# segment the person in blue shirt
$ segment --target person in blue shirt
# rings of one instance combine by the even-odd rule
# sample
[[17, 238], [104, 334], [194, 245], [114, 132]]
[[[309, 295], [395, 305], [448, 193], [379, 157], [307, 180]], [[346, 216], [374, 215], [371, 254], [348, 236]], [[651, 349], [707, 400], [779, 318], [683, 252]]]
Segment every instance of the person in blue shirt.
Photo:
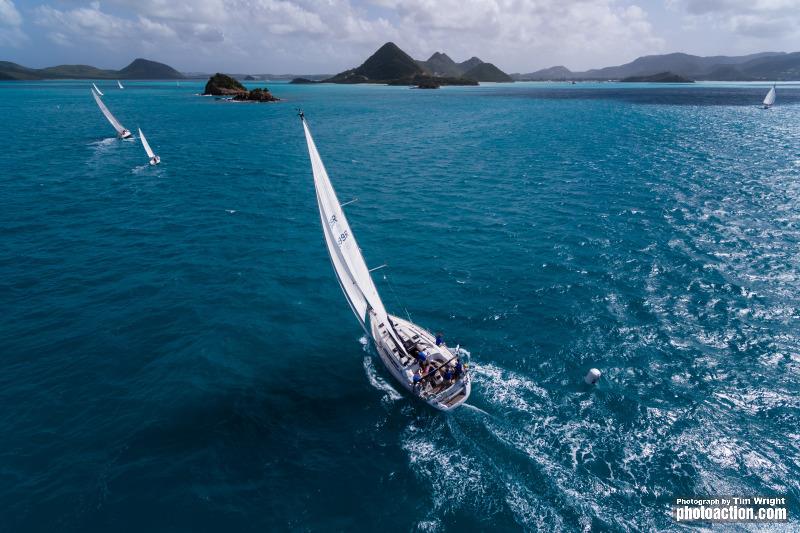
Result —
[[456, 379], [460, 377], [463, 373], [464, 369], [460, 359], [456, 359], [455, 370], [455, 377]]
[[444, 373], [444, 377], [445, 381], [450, 382], [452, 382], [454, 378], [454, 373], [452, 369], [448, 366], [445, 372]]
[[424, 350], [420, 349], [417, 353], [416, 356], [417, 360], [423, 363], [427, 360], [427, 354]]
[[421, 370], [422, 369], [417, 369], [417, 370], [414, 374], [412, 379], [413, 379], [414, 388], [418, 387], [422, 377]]
[[437, 333], [435, 342], [436, 346], [441, 346], [443, 343], [443, 336], [441, 333]]

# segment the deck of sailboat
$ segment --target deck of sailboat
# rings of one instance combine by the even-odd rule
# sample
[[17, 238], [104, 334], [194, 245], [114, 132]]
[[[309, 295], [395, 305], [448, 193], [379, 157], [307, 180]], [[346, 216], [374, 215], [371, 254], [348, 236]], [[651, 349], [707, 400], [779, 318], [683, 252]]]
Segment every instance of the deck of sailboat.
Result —
[[[413, 393], [439, 409], [448, 410], [458, 406], [466, 400], [470, 391], [469, 377], [466, 371], [459, 379], [449, 382], [443, 378], [441, 371], [437, 371], [433, 378], [426, 379], [415, 388], [412, 375], [421, 367], [417, 359], [401, 353], [391, 342], [388, 323], [372, 324], [374, 339], [383, 356], [391, 358], [390, 364], [386, 365], [405, 386]], [[415, 346], [424, 350], [428, 361], [438, 368], [445, 363], [454, 364], [457, 354], [445, 345], [437, 346], [435, 338], [431, 333], [409, 321], [390, 315], [388, 316], [394, 325], [394, 330], [399, 336], [405, 347]]]

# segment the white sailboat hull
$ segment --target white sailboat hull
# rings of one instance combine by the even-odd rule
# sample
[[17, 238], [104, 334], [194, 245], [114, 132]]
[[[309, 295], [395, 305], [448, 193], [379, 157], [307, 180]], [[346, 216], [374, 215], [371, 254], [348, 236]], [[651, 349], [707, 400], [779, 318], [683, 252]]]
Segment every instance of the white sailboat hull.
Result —
[[[388, 325], [372, 320], [370, 326], [370, 335], [383, 364], [399, 384], [410, 393], [438, 410], [449, 411], [459, 406], [467, 400], [471, 392], [471, 383], [469, 373], [465, 371], [460, 378], [448, 385], [442, 378], [439, 382], [430, 379], [423, 381], [421, 386], [413, 383], [413, 375], [419, 366], [416, 360], [406, 357], [402, 357], [387, 335]], [[446, 346], [436, 346], [434, 336], [426, 330], [408, 321], [392, 315], [388, 315], [403, 340], [410, 340], [424, 347], [429, 359], [436, 368], [448, 362], [454, 362], [458, 354]]]

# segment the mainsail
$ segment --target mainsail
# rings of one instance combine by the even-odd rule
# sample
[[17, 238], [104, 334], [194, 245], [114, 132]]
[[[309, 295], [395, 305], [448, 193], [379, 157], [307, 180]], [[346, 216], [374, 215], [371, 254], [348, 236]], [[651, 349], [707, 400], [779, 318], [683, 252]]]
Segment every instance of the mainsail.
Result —
[[124, 89], [123, 85], [121, 84], [119, 80], [117, 80], [118, 85], [120, 89]]
[[763, 105], [768, 107], [773, 105], [775, 101], [776, 97], [776, 90], [774, 84], [773, 86], [767, 94], [763, 102]]
[[387, 314], [357, 243], [342, 209], [304, 118], [303, 125], [312, 167], [317, 200], [325, 239], [329, 254], [336, 276], [350, 306], [362, 326], [366, 331], [369, 309], [373, 310], [380, 321], [388, 320]]
[[92, 83], [93, 86], [96, 91], [100, 96], [104, 96], [104, 93], [95, 85], [97, 84]]
[[118, 133], [118, 134], [122, 135], [126, 130], [113, 115], [108, 109], [97, 94], [92, 90], [92, 94], [97, 104], [104, 115]]
[[138, 131], [141, 142], [148, 156], [148, 157], [152, 159], [155, 155], [145, 137], [141, 129], [139, 127]]

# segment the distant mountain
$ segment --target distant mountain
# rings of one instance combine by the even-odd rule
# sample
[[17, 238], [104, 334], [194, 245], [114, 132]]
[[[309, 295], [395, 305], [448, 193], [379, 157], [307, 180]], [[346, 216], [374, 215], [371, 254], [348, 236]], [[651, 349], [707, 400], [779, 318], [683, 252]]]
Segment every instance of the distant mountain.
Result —
[[38, 70], [25, 67], [12, 62], [0, 61], [0, 76], [7, 80], [32, 80], [41, 79], [41, 77], [38, 73]]
[[165, 64], [139, 58], [135, 60], [120, 71], [99, 69], [95, 67], [86, 65], [62, 65], [40, 69], [33, 69], [9, 62], [0, 62], [0, 75], [6, 79], [19, 80], [58, 79], [183, 79], [183, 75], [171, 67]]
[[658, 73], [653, 75], [641, 76], [632, 76], [625, 78], [619, 81], [626, 82], [637, 82], [660, 83], [693, 83], [693, 80], [667, 71], [667, 72]]
[[47, 67], [38, 71], [42, 78], [49, 79], [63, 79], [67, 78], [76, 79], [101, 79], [116, 78], [116, 71], [99, 69], [95, 67], [86, 65], [62, 65], [54, 67]]
[[800, 52], [766, 56], [753, 59], [736, 67], [740, 71], [745, 75], [760, 80], [800, 80]]
[[698, 56], [682, 53], [644, 56], [626, 64], [581, 72], [573, 72], [564, 67], [553, 67], [530, 73], [513, 75], [516, 80], [568, 80], [575, 79], [604, 80], [621, 79], [631, 77], [650, 76], [665, 72], [671, 72], [682, 77], [705, 80], [739, 81], [772, 79], [779, 80], [800, 80], [800, 53], [765, 52], [741, 56]]
[[398, 79], [411, 78], [425, 73], [422, 67], [413, 59], [392, 42], [387, 42], [358, 67], [338, 74], [324, 81], [335, 83], [385, 82]]
[[182, 74], [173, 68], [165, 64], [140, 58], [138, 58], [118, 72], [121, 78], [128, 79], [181, 79], [185, 77]]
[[555, 66], [543, 69], [531, 73], [523, 74], [512, 74], [511, 77], [517, 80], [565, 80], [573, 78], [573, 73], [567, 68], [563, 66]]
[[465, 61], [458, 64], [459, 68], [464, 72], [468, 71], [484, 62], [477, 57], [474, 56], [469, 59]]
[[464, 71], [447, 54], [439, 52], [435, 52], [427, 61], [417, 61], [417, 64], [424, 70], [431, 75], [436, 76], [446, 76], [458, 77], [462, 75]]
[[510, 76], [502, 71], [494, 65], [490, 63], [481, 63], [470, 69], [463, 74], [463, 77], [476, 80], [480, 82], [512, 82], [513, 80]]
[[426, 61], [414, 60], [393, 43], [389, 42], [381, 47], [360, 66], [343, 72], [322, 81], [333, 83], [386, 83], [394, 85], [414, 85], [432, 88], [442, 85], [475, 85], [477, 81], [514, 81], [494, 65], [486, 63], [475, 57], [461, 63], [455, 63], [446, 53], [436, 52]]

